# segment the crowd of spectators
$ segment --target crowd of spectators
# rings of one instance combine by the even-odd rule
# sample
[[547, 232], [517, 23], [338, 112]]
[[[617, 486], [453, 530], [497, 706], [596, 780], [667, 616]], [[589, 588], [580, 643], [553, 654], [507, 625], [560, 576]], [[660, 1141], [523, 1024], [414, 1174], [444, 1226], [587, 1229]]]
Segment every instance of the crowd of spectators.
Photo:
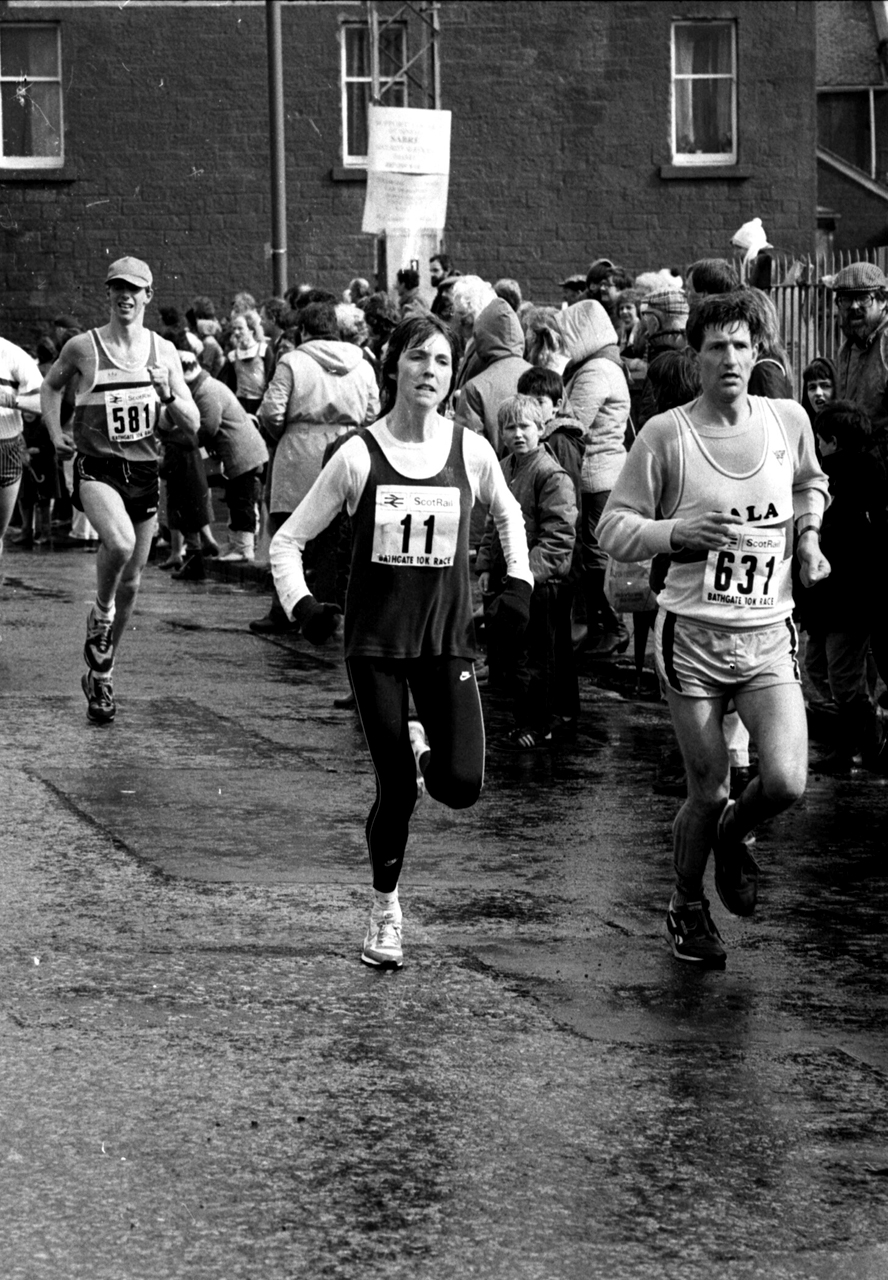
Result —
[[[652, 417], [696, 398], [699, 382], [686, 334], [690, 310], [701, 297], [745, 288], [753, 300], [763, 334], [749, 388], [751, 395], [799, 399], [808, 413], [834, 498], [823, 525], [823, 548], [834, 569], [829, 581], [798, 596], [798, 620], [807, 632], [806, 672], [812, 722], [833, 744], [824, 766], [841, 773], [861, 764], [881, 770], [880, 692], [888, 674], [888, 634], [872, 587], [886, 539], [888, 431], [888, 282], [877, 265], [855, 262], [832, 280], [844, 340], [836, 362], [818, 355], [796, 386], [769, 292], [749, 284], [756, 272], [721, 258], [634, 276], [605, 256], [560, 281], [561, 305], [537, 305], [525, 300], [518, 280], [462, 274], [444, 251], [430, 261], [431, 292], [423, 289], [417, 263], [398, 271], [394, 291], [376, 290], [359, 276], [339, 292], [303, 283], [264, 301], [239, 291], [223, 309], [205, 295], [161, 311], [163, 334], [175, 343], [201, 416], [199, 449], [167, 448], [163, 466], [166, 496], [162, 525], [169, 552], [155, 563], [186, 580], [205, 576], [207, 557], [252, 562], [260, 532], [273, 534], [308, 491], [337, 443], [378, 416], [380, 367], [387, 341], [400, 321], [429, 311], [451, 326], [461, 355], [446, 410], [457, 425], [488, 438], [524, 511], [536, 587], [532, 624], [520, 650], [489, 654], [491, 682], [509, 691], [516, 714], [510, 745], [528, 751], [575, 730], [579, 711], [576, 664], [612, 662], [630, 646], [630, 630], [607, 590], [608, 560], [595, 539], [598, 521], [635, 437]], [[94, 535], [70, 503], [66, 477], [37, 415], [24, 414], [25, 473], [8, 540], [23, 550], [67, 544], [94, 545]], [[496, 604], [498, 565], [496, 539], [476, 509], [471, 531], [485, 610]], [[66, 341], [80, 331], [73, 317], [60, 314], [30, 352], [44, 374]], [[335, 537], [312, 549], [306, 568], [341, 596], [340, 548]], [[250, 624], [256, 632], [296, 630], [274, 597], [266, 616]], [[228, 505], [228, 546], [218, 547], [211, 528], [214, 500]], [[735, 764], [749, 767], [748, 745], [739, 735]], [[638, 615], [635, 630], [643, 638], [651, 618]]]

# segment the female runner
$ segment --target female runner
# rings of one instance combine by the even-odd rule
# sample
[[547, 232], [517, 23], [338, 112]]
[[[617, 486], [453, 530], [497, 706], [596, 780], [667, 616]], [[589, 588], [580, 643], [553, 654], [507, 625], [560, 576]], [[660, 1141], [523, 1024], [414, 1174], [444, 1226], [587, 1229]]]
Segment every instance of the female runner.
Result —
[[[314, 485], [271, 542], [270, 559], [279, 599], [310, 642], [321, 644], [338, 630], [341, 613], [336, 605], [316, 601], [307, 588], [301, 563], [305, 545], [329, 525], [345, 503], [352, 520], [352, 559], [343, 625], [346, 665], [376, 775], [377, 793], [366, 826], [375, 897], [360, 959], [369, 966], [397, 968], [403, 963], [398, 885], [411, 815], [422, 790], [452, 808], [468, 808], [478, 799], [483, 781], [484, 730], [473, 666], [475, 651], [469, 566], [469, 517], [474, 500], [488, 504], [506, 555], [508, 579], [494, 624], [512, 637], [526, 625], [532, 588], [523, 518], [490, 445], [481, 436], [459, 429], [437, 412], [453, 383], [455, 342], [448, 328], [432, 315], [405, 320], [393, 331], [382, 364], [384, 418], [349, 439], [327, 463]], [[411, 692], [418, 719], [407, 716]]]

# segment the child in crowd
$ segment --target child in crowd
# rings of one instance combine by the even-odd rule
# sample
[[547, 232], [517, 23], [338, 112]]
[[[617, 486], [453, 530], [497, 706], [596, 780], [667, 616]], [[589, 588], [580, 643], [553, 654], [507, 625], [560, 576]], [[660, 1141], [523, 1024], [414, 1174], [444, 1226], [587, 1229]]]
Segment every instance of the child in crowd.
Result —
[[818, 413], [829, 403], [836, 399], [837, 374], [836, 367], [828, 357], [818, 356], [802, 371], [802, 393], [801, 402], [806, 411], [813, 426]]
[[[519, 750], [548, 746], [555, 729], [577, 714], [574, 708], [565, 708], [557, 702], [555, 641], [560, 584], [570, 571], [576, 536], [578, 513], [574, 482], [542, 442], [545, 414], [536, 400], [523, 394], [508, 397], [498, 410], [498, 429], [507, 454], [501, 464], [506, 479], [523, 512], [534, 584], [528, 625], [523, 637], [498, 657], [510, 667], [510, 681], [514, 690], [515, 727], [506, 738], [507, 745]], [[490, 521], [477, 557], [481, 591], [487, 597], [498, 597], [506, 585], [505, 562], [498, 535]], [[496, 633], [497, 598], [489, 608], [491, 642]]]
[[232, 349], [228, 353], [220, 378], [235, 394], [239, 402], [247, 413], [256, 414], [264, 393], [274, 373], [274, 359], [271, 345], [266, 338], [260, 315], [254, 308], [241, 313], [233, 314], [231, 324]]
[[824, 405], [813, 423], [823, 468], [829, 478], [831, 503], [823, 517], [820, 545], [832, 569], [829, 578], [797, 594], [799, 623], [808, 633], [805, 661], [806, 672], [821, 702], [835, 704], [838, 720], [838, 740], [834, 751], [817, 770], [841, 774], [851, 769], [855, 755], [860, 754], [865, 767], [884, 773], [887, 753], [881, 748], [877, 719], [868, 694], [866, 669], [871, 627], [882, 602], [879, 575], [888, 546], [885, 500], [886, 477], [881, 464], [869, 451], [869, 424], [866, 416], [849, 400], [835, 400]]
[[[581, 506], [581, 482], [585, 435], [582, 424], [574, 415], [565, 396], [562, 375], [552, 368], [534, 367], [524, 372], [518, 382], [517, 391], [534, 399], [541, 408], [544, 419], [542, 441], [574, 483], [578, 513]], [[569, 574], [561, 580], [556, 608], [555, 661], [556, 698], [565, 731], [571, 730], [579, 713], [579, 690], [574, 654], [576, 647], [588, 636], [588, 627], [581, 621], [573, 622], [574, 606], [582, 577], [583, 566], [581, 541], [577, 536]]]

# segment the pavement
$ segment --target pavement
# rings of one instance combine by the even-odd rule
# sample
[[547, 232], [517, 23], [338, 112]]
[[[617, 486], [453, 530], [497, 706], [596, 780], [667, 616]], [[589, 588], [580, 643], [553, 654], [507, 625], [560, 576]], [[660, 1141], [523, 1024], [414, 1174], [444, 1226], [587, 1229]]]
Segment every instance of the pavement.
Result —
[[631, 663], [585, 671], [578, 741], [549, 752], [513, 755], [497, 747], [509, 722], [504, 705], [485, 693], [489, 746], [485, 792], [475, 809], [453, 814], [426, 798], [414, 817], [404, 876], [405, 966], [398, 974], [370, 972], [357, 961], [370, 897], [363, 822], [373, 794], [373, 776], [355, 717], [331, 705], [346, 686], [340, 653], [289, 638], [252, 636], [246, 623], [264, 612], [263, 568], [213, 565], [205, 583], [176, 583], [151, 564], [116, 669], [119, 714], [113, 726], [90, 725], [79, 686], [83, 624], [94, 585], [94, 558], [78, 550], [7, 550], [0, 569], [0, 703], [3, 713], [0, 944], [0, 1275], [5, 1280], [270, 1280], [310, 1277], [428, 1280], [450, 1274], [504, 1280], [883, 1280], [888, 1273], [888, 1174], [885, 781], [860, 771], [836, 780], [812, 771], [805, 800], [759, 833], [760, 908], [751, 920], [730, 919], [710, 892], [730, 957], [725, 973], [699, 972], [672, 959], [662, 925], [670, 881], [669, 829], [679, 801], [650, 790], [660, 756], [671, 740], [663, 704], [634, 696]]

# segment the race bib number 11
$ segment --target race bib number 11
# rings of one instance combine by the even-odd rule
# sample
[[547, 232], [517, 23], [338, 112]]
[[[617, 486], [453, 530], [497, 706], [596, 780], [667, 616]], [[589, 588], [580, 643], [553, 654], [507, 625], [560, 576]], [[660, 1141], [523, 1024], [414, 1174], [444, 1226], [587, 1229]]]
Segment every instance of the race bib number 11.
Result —
[[773, 608], [777, 602], [778, 587], [782, 579], [782, 569], [785, 553], [786, 537], [783, 528], [763, 529], [746, 525], [733, 530], [737, 545], [709, 553], [704, 577], [703, 598], [705, 602], [737, 608]]
[[371, 559], [373, 563], [407, 567], [427, 567], [439, 568], [452, 566], [457, 552], [460, 511], [460, 492], [458, 487], [379, 485], [376, 490], [375, 520]]

